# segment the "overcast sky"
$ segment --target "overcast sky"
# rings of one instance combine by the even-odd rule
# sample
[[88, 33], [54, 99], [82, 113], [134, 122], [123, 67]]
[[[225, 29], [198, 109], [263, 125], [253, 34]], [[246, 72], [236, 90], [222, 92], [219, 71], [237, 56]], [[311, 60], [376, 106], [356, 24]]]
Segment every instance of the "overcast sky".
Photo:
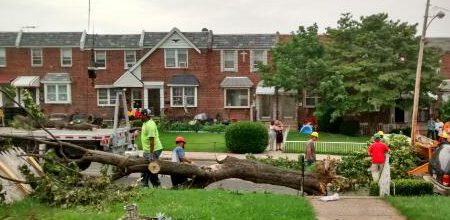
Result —
[[[168, 31], [173, 27], [177, 27], [183, 31], [199, 31], [204, 27], [211, 29], [216, 33], [274, 33], [278, 30], [282, 33], [289, 33], [294, 30], [300, 25], [310, 25], [315, 22], [319, 25], [322, 33], [328, 26], [334, 27], [341, 13], [350, 12], [356, 17], [383, 12], [388, 13], [392, 19], [422, 24], [426, 0], [183, 0], [91, 0], [91, 16], [96, 33], [130, 33], [139, 34], [141, 30], [152, 31]], [[87, 29], [88, 7], [88, 0], [0, 0], [0, 31], [17, 31], [24, 26], [37, 26], [37, 28], [29, 31], [81, 31]], [[436, 13], [439, 9], [433, 6], [445, 7], [447, 16], [439, 20], [435, 20], [428, 30], [428, 36], [439, 37], [450, 37], [450, 0], [431, 0], [430, 13]]]

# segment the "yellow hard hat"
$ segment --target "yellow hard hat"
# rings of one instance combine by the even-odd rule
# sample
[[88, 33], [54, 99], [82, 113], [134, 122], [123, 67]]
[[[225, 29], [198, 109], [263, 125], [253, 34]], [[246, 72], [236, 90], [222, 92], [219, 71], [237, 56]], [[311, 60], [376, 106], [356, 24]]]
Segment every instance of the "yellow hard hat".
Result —
[[311, 136], [318, 138], [319, 138], [319, 136], [318, 132], [312, 132]]
[[450, 137], [449, 136], [445, 131], [442, 135], [442, 138], [446, 139]]
[[383, 131], [379, 131], [378, 134], [380, 135], [384, 135], [384, 132]]

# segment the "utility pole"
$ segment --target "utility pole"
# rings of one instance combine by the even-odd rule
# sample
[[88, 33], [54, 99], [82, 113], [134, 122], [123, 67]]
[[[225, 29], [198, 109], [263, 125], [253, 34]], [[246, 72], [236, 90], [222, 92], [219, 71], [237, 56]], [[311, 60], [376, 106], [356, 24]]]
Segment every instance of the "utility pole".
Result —
[[415, 145], [416, 132], [418, 132], [417, 123], [418, 110], [420, 93], [421, 76], [422, 66], [423, 56], [424, 44], [426, 32], [428, 21], [428, 13], [430, 4], [430, 0], [427, 0], [423, 25], [422, 34], [420, 40], [419, 52], [418, 56], [418, 60], [416, 72], [415, 86], [414, 95], [413, 111], [412, 116], [411, 137], [411, 148], [413, 149]]

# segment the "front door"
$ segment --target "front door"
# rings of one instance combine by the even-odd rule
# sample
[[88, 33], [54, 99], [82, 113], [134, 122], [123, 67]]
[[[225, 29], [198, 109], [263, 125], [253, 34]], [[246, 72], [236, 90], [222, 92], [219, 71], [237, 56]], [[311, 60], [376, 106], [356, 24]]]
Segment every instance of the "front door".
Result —
[[160, 89], [148, 89], [148, 108], [152, 111], [152, 115], [156, 116], [160, 116], [160, 103]]
[[260, 115], [261, 119], [271, 119], [272, 117], [272, 107], [271, 96], [269, 95], [263, 95], [261, 96], [260, 109]]

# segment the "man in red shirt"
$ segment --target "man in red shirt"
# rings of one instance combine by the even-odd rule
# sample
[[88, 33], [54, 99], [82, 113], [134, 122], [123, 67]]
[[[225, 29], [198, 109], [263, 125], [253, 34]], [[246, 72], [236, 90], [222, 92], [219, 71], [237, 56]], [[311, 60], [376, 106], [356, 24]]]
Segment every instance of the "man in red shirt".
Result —
[[372, 161], [371, 172], [374, 182], [378, 182], [385, 163], [385, 153], [387, 152], [391, 152], [391, 151], [386, 144], [380, 141], [381, 137], [379, 134], [375, 134], [374, 137], [375, 141], [370, 147], [368, 151], [369, 156], [372, 156]]

